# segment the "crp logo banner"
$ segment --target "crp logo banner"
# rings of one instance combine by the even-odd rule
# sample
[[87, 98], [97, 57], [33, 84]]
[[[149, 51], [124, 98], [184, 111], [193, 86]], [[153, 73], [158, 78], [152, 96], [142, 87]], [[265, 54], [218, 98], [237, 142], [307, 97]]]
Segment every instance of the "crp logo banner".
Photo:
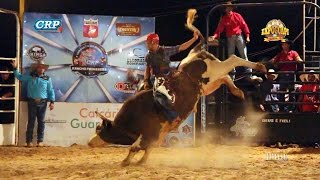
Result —
[[[47, 111], [45, 119], [45, 133], [44, 142], [49, 145], [54, 146], [62, 146], [67, 147], [73, 145], [71, 144], [87, 145], [91, 137], [95, 134], [96, 126], [101, 123], [101, 119], [95, 115], [95, 110], [102, 114], [112, 121], [123, 104], [97, 103], [63, 103], [55, 102], [55, 109], [51, 111]], [[20, 107], [19, 132], [26, 132], [27, 118], [27, 102], [21, 102]], [[19, 145], [23, 145], [25, 142], [25, 133], [19, 133]], [[37, 130], [35, 125], [34, 134], [34, 140], [36, 144], [36, 134]]]
[[41, 20], [37, 20], [34, 25], [35, 30], [40, 31], [57, 32], [62, 32], [62, 21], [59, 19], [39, 19]]
[[[145, 42], [148, 34], [155, 31], [155, 18], [151, 17], [136, 17], [114, 16], [70, 14], [40, 13], [28, 12], [24, 14], [23, 28], [22, 63], [23, 72], [29, 75], [31, 68], [31, 64], [35, 61], [44, 61], [44, 63], [50, 65], [50, 71], [45, 72], [52, 80], [57, 103], [58, 102], [87, 103], [122, 103], [136, 92], [136, 88], [131, 88], [136, 86], [139, 81], [143, 83], [143, 78], [145, 66], [144, 57], [148, 51]], [[27, 100], [27, 85], [23, 82], [21, 100]], [[124, 89], [120, 86], [114, 87], [119, 82], [124, 82], [129, 88]], [[131, 71], [135, 72], [134, 79], [132, 75]]]
[[266, 27], [261, 30], [261, 35], [265, 36], [264, 40], [265, 42], [274, 41], [279, 41], [285, 39], [286, 36], [289, 35], [289, 30], [285, 25], [280, 19], [272, 19], [274, 20], [270, 20], [267, 24]]

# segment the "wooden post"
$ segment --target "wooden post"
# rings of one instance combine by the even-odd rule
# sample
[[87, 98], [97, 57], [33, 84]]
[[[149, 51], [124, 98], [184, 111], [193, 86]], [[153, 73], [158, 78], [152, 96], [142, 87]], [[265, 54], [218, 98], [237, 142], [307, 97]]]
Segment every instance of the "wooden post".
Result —
[[19, 17], [22, 25], [23, 21], [23, 17], [25, 9], [25, 0], [19, 0]]

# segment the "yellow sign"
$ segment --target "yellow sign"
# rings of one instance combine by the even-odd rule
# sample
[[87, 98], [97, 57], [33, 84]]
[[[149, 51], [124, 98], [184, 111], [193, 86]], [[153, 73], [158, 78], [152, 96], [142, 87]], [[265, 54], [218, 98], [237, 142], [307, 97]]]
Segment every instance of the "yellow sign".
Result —
[[265, 36], [264, 41], [266, 42], [275, 41], [279, 41], [285, 39], [285, 36], [289, 35], [289, 30], [281, 20], [277, 19], [273, 19], [267, 23], [266, 27], [262, 29], [262, 31], [261, 35], [263, 35]]

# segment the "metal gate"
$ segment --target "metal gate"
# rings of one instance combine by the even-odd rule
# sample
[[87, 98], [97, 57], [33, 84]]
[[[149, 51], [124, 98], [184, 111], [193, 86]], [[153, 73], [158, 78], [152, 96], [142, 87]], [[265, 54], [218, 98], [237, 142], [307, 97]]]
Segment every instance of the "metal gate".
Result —
[[[216, 101], [216, 100], [212, 101], [208, 101], [207, 97], [202, 97], [201, 102], [201, 104], [200, 109], [201, 107], [200, 115], [201, 129], [201, 133], [205, 133], [207, 129], [208, 122], [207, 121], [207, 116], [208, 112], [207, 107], [208, 104], [215, 104], [220, 103], [219, 105], [219, 109], [216, 111], [219, 111], [220, 115], [219, 114], [220, 122], [215, 122], [216, 126], [220, 126], [220, 128], [223, 128], [223, 125], [218, 125], [224, 123], [228, 117], [230, 113], [229, 111], [228, 113], [228, 106], [229, 102], [228, 98], [229, 94], [227, 89], [223, 86], [220, 90], [220, 99]], [[316, 4], [312, 2], [300, 1], [295, 1], [291, 2], [276, 2], [254, 3], [242, 3], [231, 5], [228, 6], [247, 7], [268, 6], [291, 6], [302, 5], [305, 10], [305, 5], [308, 4], [318, 9], [320, 9], [320, 7]], [[207, 16], [206, 23], [207, 27], [206, 38], [208, 38], [209, 34], [210, 16], [213, 12], [221, 7], [225, 6], [225, 4], [221, 4], [212, 8], [209, 12]], [[305, 59], [305, 53], [306, 49], [305, 40], [305, 32], [306, 28], [305, 23], [303, 29], [302, 35], [303, 33], [303, 59]], [[207, 50], [209, 50], [209, 46], [207, 46]], [[303, 72], [298, 72], [301, 73]]]
[[[14, 89], [13, 97], [6, 97], [4, 98], [0, 97], [0, 103], [8, 102], [9, 101], [13, 101], [14, 107], [11, 109], [0, 110], [0, 115], [10, 115], [8, 116], [2, 116], [2, 122], [4, 122], [8, 120], [3, 118], [7, 118], [12, 117], [14, 122], [10, 122], [5, 124], [0, 124], [0, 145], [15, 145], [17, 144], [18, 130], [18, 120], [19, 98], [19, 82], [15, 79], [13, 84], [0, 84], [0, 87], [13, 87]], [[14, 58], [0, 57], [0, 61], [16, 61], [18, 65], [17, 69], [18, 67], [19, 69], [20, 59], [20, 20], [17, 12], [12, 11], [0, 8], [0, 15], [3, 14], [9, 14], [14, 16], [16, 20], [16, 53]], [[0, 73], [7, 73], [12, 74], [13, 72], [14, 71], [10, 71], [6, 70], [7, 71], [0, 71]]]

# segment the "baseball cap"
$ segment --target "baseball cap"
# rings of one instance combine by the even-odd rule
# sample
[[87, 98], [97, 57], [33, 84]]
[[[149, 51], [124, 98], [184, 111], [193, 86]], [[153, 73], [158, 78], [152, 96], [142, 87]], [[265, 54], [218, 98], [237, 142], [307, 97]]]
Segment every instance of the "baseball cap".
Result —
[[147, 41], [152, 42], [159, 42], [159, 38], [158, 34], [152, 33], [147, 36]]

